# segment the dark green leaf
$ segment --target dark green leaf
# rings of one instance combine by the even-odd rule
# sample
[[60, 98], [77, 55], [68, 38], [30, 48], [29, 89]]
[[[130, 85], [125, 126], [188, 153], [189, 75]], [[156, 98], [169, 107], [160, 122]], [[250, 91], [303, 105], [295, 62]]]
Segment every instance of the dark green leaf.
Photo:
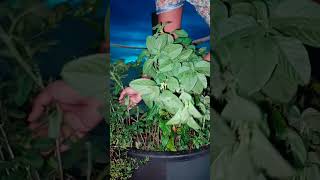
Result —
[[50, 114], [48, 118], [49, 118], [48, 137], [53, 138], [54, 138], [54, 139], [59, 137], [60, 133], [60, 129], [63, 118], [63, 115], [61, 110], [55, 110], [54, 112]]
[[255, 123], [259, 123], [263, 119], [262, 114], [258, 106], [252, 102], [240, 97], [234, 97], [226, 106], [223, 110], [222, 114], [222, 117], [230, 121], [239, 122], [237, 123], [244, 122], [250, 122], [250, 124]]
[[178, 29], [180, 30], [176, 30], [172, 33], [174, 33], [179, 37], [188, 37], [188, 33], [184, 30], [182, 30]]
[[107, 70], [107, 64], [108, 60], [107, 58], [107, 54], [94, 54], [96, 55], [91, 55], [74, 60], [64, 65], [61, 75], [64, 81], [65, 81], [78, 92], [82, 95], [89, 97], [93, 97], [102, 102], [106, 101], [105, 100], [105, 95], [107, 88], [107, 81], [106, 83], [108, 73]]
[[279, 30], [283, 33], [294, 37], [298, 39], [304, 43], [311, 46], [320, 47], [320, 6], [316, 2], [309, 0], [283, 0], [273, 11], [271, 17], [271, 23], [273, 27]]
[[294, 175], [295, 173], [294, 169], [291, 166], [281, 155], [273, 146], [260, 130], [256, 129], [253, 132], [251, 143], [251, 148], [250, 150], [252, 154], [252, 157], [254, 161], [257, 166], [265, 171], [266, 171], [267, 175], [274, 178], [288, 178]]
[[33, 86], [33, 82], [31, 78], [27, 75], [23, 73], [22, 73], [18, 76], [17, 83], [17, 92], [14, 97], [14, 99], [15, 103], [19, 106], [21, 106], [27, 101], [30, 94]]
[[289, 76], [293, 81], [297, 82], [302, 85], [305, 85], [309, 83], [311, 74], [311, 67], [307, 50], [304, 46], [300, 41], [296, 39], [279, 36], [277, 36], [276, 39], [278, 45], [282, 54], [281, 58], [283, 58], [287, 63], [285, 65], [290, 67], [285, 67], [289, 70], [288, 74]]
[[173, 114], [174, 114], [179, 111], [178, 110], [183, 108], [183, 104], [179, 98], [171, 92], [167, 90], [166, 90], [162, 92], [160, 96], [160, 99], [163, 104], [165, 109], [169, 112]]
[[[238, 78], [239, 84], [241, 90], [248, 95], [251, 95], [256, 92], [260, 90], [266, 83], [270, 78], [278, 62], [279, 58], [279, 52], [277, 47], [275, 43], [270, 39], [262, 36], [255, 37], [251, 47], [248, 51], [244, 51], [238, 52], [238, 54], [242, 53], [243, 54], [242, 58], [247, 58], [247, 63], [243, 64], [238, 63], [240, 67], [237, 75], [235, 76]], [[252, 53], [252, 55], [245, 55], [244, 52]], [[238, 62], [239, 60], [234, 59]]]
[[173, 92], [175, 92], [175, 91], [180, 89], [179, 83], [177, 79], [173, 77], [169, 77], [167, 81], [167, 85], [169, 90]]

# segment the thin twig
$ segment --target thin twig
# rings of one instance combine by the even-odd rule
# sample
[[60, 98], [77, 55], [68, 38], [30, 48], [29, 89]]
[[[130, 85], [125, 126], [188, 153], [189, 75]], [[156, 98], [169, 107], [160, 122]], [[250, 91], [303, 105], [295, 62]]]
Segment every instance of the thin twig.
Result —
[[90, 180], [91, 179], [92, 165], [92, 158], [91, 143], [89, 142], [86, 143], [87, 149], [87, 180]]
[[10, 145], [6, 134], [3, 128], [3, 125], [0, 125], [0, 130], [3, 137], [9, 153], [11, 159], [14, 159], [15, 157], [15, 156], [12, 149]]
[[194, 44], [201, 44], [202, 43], [210, 40], [210, 35], [208, 36], [194, 40], [191, 42]]
[[[5, 160], [2, 150], [2, 146], [0, 146], [0, 154], [1, 160], [5, 161]], [[8, 169], [6, 168], [5, 168], [7, 175], [10, 175], [10, 173]]]
[[33, 73], [31, 69], [32, 69], [24, 60], [24, 59], [20, 53], [19, 52], [14, 45], [13, 41], [12, 40], [9, 35], [5, 32], [2, 26], [0, 24], [0, 37], [6, 45], [12, 54], [14, 55], [15, 59], [17, 62], [24, 70], [36, 84], [37, 85], [42, 89], [44, 88], [44, 86], [41, 78], [37, 78], [37, 76]]
[[36, 6], [31, 7], [31, 8], [26, 10], [16, 17], [12, 23], [12, 24], [9, 30], [9, 34], [12, 34], [15, 29], [16, 26], [22, 18], [38, 9], [39, 8], [44, 6], [44, 3], [41, 3]]
[[111, 43], [110, 46], [113, 47], [123, 48], [132, 49], [148, 49], [145, 47], [129, 46], [127, 45], [116, 44]]
[[59, 170], [59, 172], [60, 180], [63, 180], [64, 179], [63, 172], [62, 162], [60, 150], [60, 145], [59, 136], [56, 140], [56, 146], [57, 152], [56, 150], [57, 155]]

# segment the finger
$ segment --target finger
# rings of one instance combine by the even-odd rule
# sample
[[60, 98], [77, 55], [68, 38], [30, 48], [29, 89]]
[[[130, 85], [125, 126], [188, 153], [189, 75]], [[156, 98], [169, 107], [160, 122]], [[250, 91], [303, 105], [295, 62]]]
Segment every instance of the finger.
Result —
[[33, 131], [32, 138], [45, 137], [49, 136], [48, 135], [48, 127], [47, 126], [39, 129], [36, 130], [38, 131]]
[[[72, 127], [73, 131], [81, 131], [86, 132], [90, 130], [90, 128], [85, 125], [76, 115], [72, 113], [67, 112], [64, 114], [65, 124], [68, 125], [71, 129]], [[83, 115], [78, 116], [82, 118], [86, 118], [88, 117], [84, 117], [84, 115]]]
[[33, 131], [34, 131], [41, 128], [45, 127], [47, 124], [47, 122], [40, 122], [34, 121], [36, 122], [31, 122], [28, 127]]
[[45, 106], [49, 105], [52, 102], [53, 98], [47, 91], [43, 91], [40, 95], [38, 95], [34, 101], [31, 113], [29, 115], [27, 120], [30, 122], [34, 121], [40, 118], [45, 109]]
[[122, 101], [127, 94], [127, 89], [123, 89], [121, 93], [120, 94], [119, 101]]

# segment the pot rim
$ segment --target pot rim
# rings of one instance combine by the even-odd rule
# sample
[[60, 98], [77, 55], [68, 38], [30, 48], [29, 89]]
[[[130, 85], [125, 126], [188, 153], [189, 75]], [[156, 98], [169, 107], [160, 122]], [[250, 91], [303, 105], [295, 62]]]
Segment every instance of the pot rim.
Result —
[[149, 157], [147, 158], [158, 159], [175, 159], [192, 158], [205, 155], [205, 154], [209, 153], [209, 145], [205, 146], [204, 146], [199, 149], [190, 150], [173, 152], [167, 151], [149, 151], [132, 148], [128, 150], [127, 154], [131, 157], [144, 158]]

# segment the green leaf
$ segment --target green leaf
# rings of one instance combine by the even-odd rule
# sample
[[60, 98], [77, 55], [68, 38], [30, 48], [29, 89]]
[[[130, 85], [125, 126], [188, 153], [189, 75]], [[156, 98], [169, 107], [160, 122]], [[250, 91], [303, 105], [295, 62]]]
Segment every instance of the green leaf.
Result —
[[204, 87], [201, 81], [197, 80], [196, 84], [195, 85], [192, 90], [193, 93], [199, 95], [203, 92]]
[[230, 121], [241, 123], [242, 122], [247, 122], [251, 124], [254, 123], [259, 123], [263, 119], [261, 111], [257, 105], [252, 102], [245, 99], [237, 96], [237, 97], [232, 98], [222, 111], [221, 116], [226, 119]]
[[200, 113], [194, 106], [191, 102], [189, 102], [188, 109], [189, 114], [190, 114], [195, 118], [199, 119], [203, 117], [202, 116]]
[[24, 73], [22, 73], [18, 76], [17, 81], [17, 93], [16, 91], [14, 98], [14, 102], [17, 104], [15, 105], [21, 106], [27, 101], [32, 90], [33, 85], [33, 81], [32, 80], [29, 76]]
[[175, 115], [165, 124], [168, 125], [174, 125], [181, 124], [182, 120], [182, 111], [184, 110], [180, 109], [179, 109]]
[[219, 41], [223, 39], [233, 40], [240, 39], [243, 37], [248, 35], [255, 31], [257, 27], [257, 23], [253, 17], [240, 15], [230, 16], [232, 17], [225, 19], [225, 20], [218, 23], [216, 29], [216, 35], [217, 41]]
[[163, 121], [162, 120], [159, 124], [159, 126], [161, 130], [163, 135], [165, 136], [169, 136], [171, 134], [171, 130], [170, 126], [169, 126]]
[[296, 38], [308, 45], [316, 47], [320, 47], [320, 6], [316, 2], [309, 0], [283, 0], [272, 12], [270, 21], [273, 27], [285, 34]]
[[232, 130], [227, 124], [225, 120], [221, 118], [219, 114], [214, 110], [213, 111], [212, 109], [211, 114], [213, 120], [210, 125], [211, 127], [210, 132], [211, 136], [210, 137], [210, 141], [215, 143], [211, 143], [210, 151], [211, 155], [211, 159], [212, 161], [216, 159], [223, 150], [227, 148], [231, 148], [235, 143], [236, 141], [236, 137]]
[[169, 39], [168, 35], [169, 36], [171, 35], [165, 34], [161, 34], [161, 35], [157, 37], [156, 42], [159, 49], [160, 50], [165, 47]]
[[252, 136], [250, 147], [251, 146], [250, 152], [251, 150], [252, 157], [256, 165], [267, 173], [267, 175], [273, 178], [280, 178], [278, 179], [288, 178], [294, 175], [295, 173], [294, 169], [291, 166], [272, 145], [269, 141], [263, 134], [260, 130], [256, 129], [254, 129]]
[[194, 88], [196, 83], [198, 80], [198, 79], [195, 73], [191, 71], [187, 71], [181, 74], [180, 75], [179, 79], [182, 87], [183, 88], [188, 92], [189, 92]]
[[281, 58], [283, 58], [287, 63], [288, 74], [291, 79], [297, 82], [301, 85], [305, 85], [309, 83], [311, 74], [311, 65], [310, 65], [308, 53], [304, 46], [299, 40], [291, 38], [290, 38], [279, 36], [275, 38], [282, 54]]
[[171, 58], [171, 59], [175, 59], [178, 55], [179, 56], [182, 51], [183, 48], [182, 45], [178, 44], [170, 44], [166, 46], [162, 52], [163, 53], [167, 56]]
[[201, 129], [201, 128], [195, 120], [191, 117], [190, 116], [188, 120], [187, 118], [187, 125], [193, 129], [197, 131], [197, 130]]
[[190, 57], [193, 52], [193, 50], [191, 49], [186, 49], [188, 50], [183, 50], [181, 54], [177, 57], [179, 62], [181, 62], [185, 61]]
[[189, 102], [193, 102], [193, 98], [192, 97], [189, 93], [184, 92], [183, 91], [179, 97], [182, 101], [184, 104], [188, 104]]
[[[210, 180], [225, 180], [229, 173], [228, 171], [230, 167], [230, 163], [232, 159], [232, 147], [226, 147], [215, 156], [212, 157], [214, 157], [214, 161], [211, 163], [210, 168], [210, 172], [211, 176]], [[210, 143], [213, 144], [217, 144], [215, 143]]]
[[203, 88], [207, 88], [207, 79], [205, 75], [203, 74], [197, 73], [198, 81], [199, 82], [202, 84]]
[[307, 128], [313, 131], [319, 132], [320, 134], [320, 112], [315, 109], [311, 108], [307, 108], [309, 109], [304, 110], [301, 117], [302, 121], [304, 125], [301, 127]]
[[302, 167], [304, 166], [307, 159], [307, 152], [306, 148], [302, 139], [299, 135], [299, 134], [292, 130], [293, 129], [288, 129], [286, 133], [286, 143], [289, 147], [290, 151], [291, 151], [296, 162]]
[[188, 37], [188, 33], [184, 30], [180, 29], [179, 30], [175, 30], [173, 33], [177, 35], [179, 37]]
[[288, 73], [285, 71], [288, 69], [288, 65], [286, 61], [282, 58], [281, 57], [278, 65], [273, 73], [271, 78], [263, 88], [262, 91], [263, 92], [272, 99], [276, 102], [286, 103], [290, 101], [293, 97], [295, 94], [297, 90], [297, 83], [296, 83], [290, 78]]
[[203, 61], [199, 61], [194, 64], [195, 70], [199, 73], [201, 73], [207, 76], [210, 76], [210, 62], [205, 61], [201, 60]]
[[210, 24], [214, 24], [214, 22], [220, 21], [226, 18], [227, 18], [228, 14], [228, 10], [226, 6], [225, 7], [224, 3], [219, 0], [217, 1], [210, 2], [213, 10], [214, 10], [214, 14], [212, 11], [210, 15], [211, 15], [211, 21], [214, 21]]
[[158, 88], [156, 83], [152, 80], [148, 79], [138, 79], [131, 81], [129, 85], [132, 88], [140, 93], [141, 95], [152, 94], [156, 88]]
[[160, 90], [159, 88], [154, 81], [147, 79], [137, 79], [132, 81], [131, 81], [129, 85], [133, 89], [141, 94], [144, 101], [145, 100], [147, 102], [154, 101], [158, 98], [160, 94]]
[[157, 41], [156, 38], [152, 36], [148, 36], [146, 41], [146, 45], [148, 49], [151, 54], [157, 54], [157, 53], [159, 50], [160, 49], [158, 43], [157, 45]]
[[230, 162], [229, 162], [227, 174], [227, 178], [225, 179], [232, 180], [236, 179], [239, 180], [251, 180], [255, 179], [256, 175], [255, 168], [251, 160], [250, 153], [249, 149], [247, 144], [241, 143], [240, 144], [238, 148], [234, 153]]
[[153, 64], [154, 64], [154, 60], [153, 59], [149, 59], [146, 61], [145, 62], [143, 66], [143, 74], [153, 78], [156, 76], [156, 72], [157, 73], [155, 68]]
[[[277, 47], [275, 43], [269, 38], [261, 36], [258, 36], [254, 38], [252, 45], [248, 51], [244, 51], [238, 52], [243, 54], [241, 58], [247, 58], [247, 63], [241, 64], [243, 63], [238, 63], [239, 67], [238, 66], [239, 72], [235, 75], [238, 79], [238, 82], [241, 90], [247, 95], [251, 95], [256, 92], [263, 88], [266, 83], [270, 78], [278, 62], [279, 56], [279, 52]], [[247, 54], [249, 55], [244, 54], [245, 52], [253, 54]], [[240, 61], [239, 60], [234, 59], [236, 61]], [[246, 60], [241, 60], [244, 61]]]
[[175, 143], [174, 142], [175, 138], [171, 137], [169, 140], [169, 141], [166, 146], [167, 149], [171, 151], [176, 151], [175, 144], [174, 146]]
[[269, 28], [269, 12], [268, 12], [270, 7], [267, 6], [267, 3], [264, 2], [259, 0], [256, 0], [252, 2], [253, 6], [256, 8], [257, 12], [257, 21], [263, 25], [264, 27]]
[[64, 81], [72, 87], [83, 96], [95, 98], [103, 103], [105, 100], [105, 95], [107, 88], [107, 81], [106, 83], [108, 73], [107, 70], [107, 64], [108, 60], [107, 58], [107, 54], [94, 54], [77, 59], [65, 64], [62, 70], [61, 75]]
[[172, 70], [173, 70], [174, 66], [173, 67], [173, 63], [169, 56], [168, 56], [165, 54], [161, 54], [158, 61], [159, 63], [159, 71], [162, 72], [168, 72]]
[[50, 114], [48, 118], [49, 118], [48, 136], [50, 138], [54, 138], [54, 139], [59, 137], [60, 133], [61, 124], [63, 119], [63, 115], [61, 110], [55, 110], [54, 112]]
[[179, 83], [177, 79], [173, 77], [169, 77], [167, 81], [167, 86], [170, 91], [174, 92], [180, 89]]
[[162, 92], [160, 96], [160, 100], [162, 103], [164, 107], [163, 108], [167, 110], [169, 112], [173, 114], [174, 114], [179, 111], [178, 110], [183, 108], [183, 104], [178, 97], [171, 92], [167, 90], [166, 90]]
[[236, 3], [232, 4], [231, 9], [231, 14], [234, 15], [243, 15], [255, 17], [256, 15], [256, 10], [254, 6], [250, 3], [246, 2], [238, 2], [240, 3]]

